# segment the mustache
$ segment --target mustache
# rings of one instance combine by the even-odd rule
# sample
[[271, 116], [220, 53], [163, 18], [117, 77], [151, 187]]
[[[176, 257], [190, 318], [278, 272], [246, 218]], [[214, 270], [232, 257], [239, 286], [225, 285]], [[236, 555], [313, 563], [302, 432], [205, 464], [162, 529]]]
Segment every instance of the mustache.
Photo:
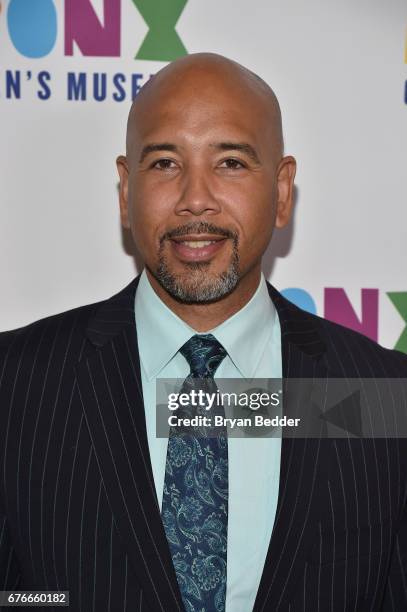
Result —
[[199, 222], [192, 222], [172, 229], [163, 234], [160, 238], [160, 246], [166, 240], [184, 236], [192, 233], [195, 234], [209, 234], [220, 235], [233, 240], [236, 245], [238, 238], [238, 234], [230, 229], [224, 228], [208, 222], [201, 221]]

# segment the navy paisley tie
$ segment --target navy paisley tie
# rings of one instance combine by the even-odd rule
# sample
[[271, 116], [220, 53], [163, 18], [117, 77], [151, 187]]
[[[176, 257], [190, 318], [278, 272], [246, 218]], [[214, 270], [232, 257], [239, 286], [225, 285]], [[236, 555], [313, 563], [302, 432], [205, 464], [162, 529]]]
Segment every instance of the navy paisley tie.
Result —
[[[213, 430], [208, 437], [203, 437], [201, 429], [189, 428], [188, 432], [180, 432], [174, 428], [170, 428], [162, 506], [162, 518], [186, 612], [224, 612], [226, 592], [228, 495], [228, 452], [226, 428], [217, 428], [216, 436]], [[191, 370], [182, 387], [181, 392], [189, 392], [191, 388], [201, 387], [216, 393], [217, 388], [213, 378], [217, 368], [227, 353], [220, 343], [210, 334], [194, 336], [179, 350], [189, 363]], [[187, 407], [183, 414], [192, 415], [191, 408]], [[219, 407], [216, 414], [223, 414], [223, 407]]]

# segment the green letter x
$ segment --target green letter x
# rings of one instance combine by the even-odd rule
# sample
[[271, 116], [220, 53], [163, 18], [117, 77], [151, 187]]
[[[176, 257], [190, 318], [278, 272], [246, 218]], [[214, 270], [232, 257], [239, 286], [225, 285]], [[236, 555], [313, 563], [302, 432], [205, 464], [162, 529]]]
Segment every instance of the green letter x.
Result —
[[[407, 292], [388, 292], [387, 294], [393, 304], [405, 322], [407, 322]], [[407, 324], [403, 331], [394, 348], [400, 351], [407, 353]]]
[[188, 0], [132, 0], [144, 19], [149, 28], [149, 30], [138, 52], [135, 57], [137, 59], [163, 61], [171, 61], [188, 53], [175, 29], [176, 24]]

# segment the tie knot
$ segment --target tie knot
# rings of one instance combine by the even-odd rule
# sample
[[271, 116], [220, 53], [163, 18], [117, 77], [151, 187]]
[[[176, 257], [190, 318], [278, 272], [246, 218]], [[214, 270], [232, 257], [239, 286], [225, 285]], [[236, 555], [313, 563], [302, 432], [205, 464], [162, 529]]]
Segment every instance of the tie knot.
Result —
[[212, 334], [207, 334], [203, 335], [195, 335], [188, 340], [180, 349], [180, 353], [184, 356], [190, 365], [192, 378], [206, 378], [213, 377], [219, 365], [227, 353], [223, 346], [220, 344]]

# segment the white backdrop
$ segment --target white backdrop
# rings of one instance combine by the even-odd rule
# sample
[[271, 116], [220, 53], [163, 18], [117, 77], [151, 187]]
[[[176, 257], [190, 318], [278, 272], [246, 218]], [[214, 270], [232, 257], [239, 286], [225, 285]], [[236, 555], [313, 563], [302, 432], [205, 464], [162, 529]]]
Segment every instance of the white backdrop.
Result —
[[[404, 0], [287, 1], [267, 0], [188, 0], [175, 28], [188, 52], [211, 51], [229, 56], [258, 73], [274, 88], [282, 106], [286, 151], [298, 158], [297, 203], [293, 226], [275, 235], [265, 262], [265, 273], [279, 289], [293, 287], [305, 289], [313, 297], [319, 315], [325, 315], [324, 288], [343, 288], [357, 316], [363, 320], [361, 289], [379, 290], [378, 339], [383, 344], [393, 348], [404, 328], [404, 322], [385, 292], [407, 292], [405, 265], [406, 223], [406, 104], [403, 96], [407, 70], [404, 58], [406, 13]], [[140, 84], [166, 62], [133, 59], [149, 28], [136, 6], [137, 0], [121, 0], [121, 57], [85, 57], [75, 43], [73, 56], [64, 56], [64, 1], [37, 0], [31, 4], [53, 3], [57, 14], [57, 38], [52, 51], [38, 58], [28, 57], [16, 48], [15, 24], [7, 24], [11, 0], [2, 0], [0, 17], [0, 246], [1, 307], [0, 330], [18, 327], [45, 316], [110, 296], [122, 288], [136, 274], [133, 260], [124, 248], [119, 220], [115, 156], [124, 151], [126, 119], [131, 100], [130, 85], [124, 85], [125, 100], [114, 101], [112, 78], [117, 73], [141, 73]], [[67, 72], [85, 73], [87, 80], [87, 100], [67, 100]], [[107, 73], [107, 98], [98, 102], [92, 98], [92, 74]], [[49, 72], [48, 99], [39, 99], [39, 72]], [[92, 6], [104, 25], [104, 1], [79, 0]], [[20, 75], [20, 99], [10, 92], [10, 75], [15, 79], [18, 70]], [[26, 0], [20, 0], [22, 17]]]

